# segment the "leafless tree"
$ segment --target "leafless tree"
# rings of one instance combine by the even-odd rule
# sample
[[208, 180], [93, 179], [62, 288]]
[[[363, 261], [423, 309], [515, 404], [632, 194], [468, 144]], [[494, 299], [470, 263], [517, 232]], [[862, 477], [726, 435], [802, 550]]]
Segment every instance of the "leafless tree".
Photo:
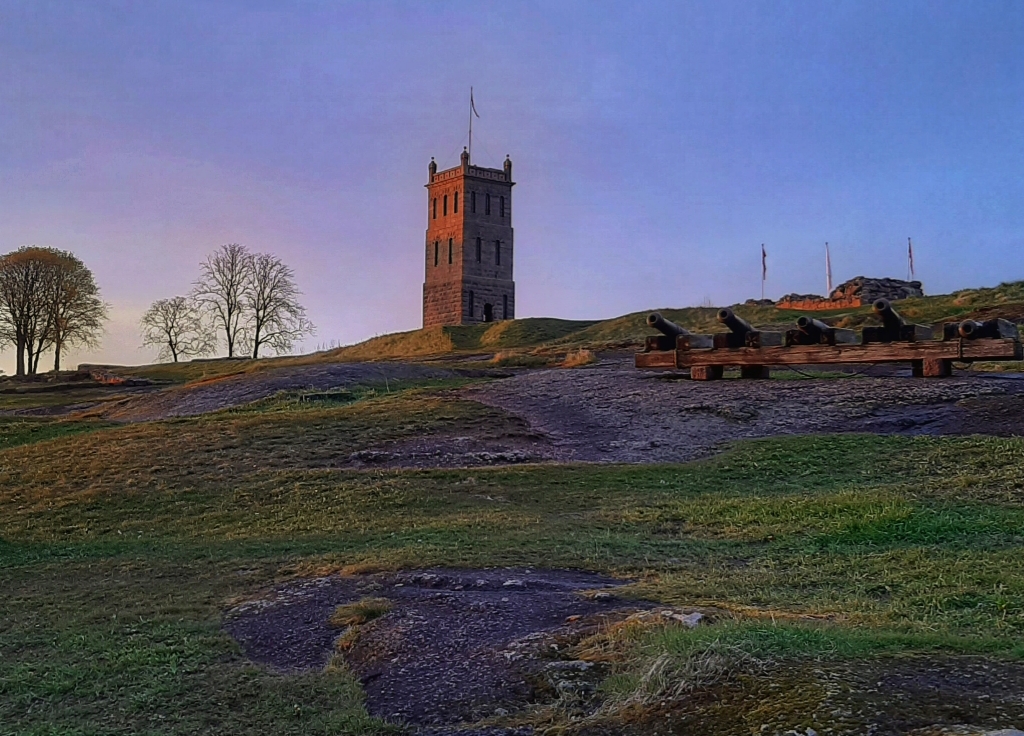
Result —
[[[55, 253], [51, 266], [53, 270], [48, 283], [49, 323], [49, 344], [54, 348], [54, 370], [59, 372], [62, 352], [67, 347], [96, 346], [107, 314], [107, 305], [100, 299], [99, 292], [92, 273], [74, 254], [65, 251]], [[38, 363], [38, 352], [34, 359]]]
[[154, 302], [141, 318], [143, 345], [159, 347], [159, 356], [165, 360], [170, 358], [176, 363], [182, 358], [204, 355], [213, 352], [217, 344], [213, 331], [194, 301], [182, 296], [177, 296], [170, 299], [165, 299]]
[[229, 357], [233, 357], [236, 351], [246, 348], [248, 336], [245, 309], [245, 292], [250, 279], [252, 256], [244, 246], [234, 243], [222, 246], [201, 265], [201, 275], [193, 290], [193, 297], [203, 308], [211, 314], [219, 330], [224, 333]]
[[16, 375], [37, 373], [40, 357], [44, 351], [52, 347], [55, 352], [55, 369], [59, 369], [61, 351], [69, 345], [94, 345], [106, 314], [106, 307], [101, 301], [92, 274], [80, 260], [69, 252], [31, 246], [0, 257], [0, 340], [14, 344], [17, 354]]
[[4, 342], [14, 345], [16, 352], [16, 375], [22, 376], [31, 371], [33, 348], [39, 333], [45, 333], [45, 324], [40, 323], [45, 320], [46, 314], [44, 295], [48, 269], [45, 264], [47, 254], [43, 248], [24, 247], [16, 251], [0, 257], [0, 328]]
[[244, 301], [248, 314], [250, 339], [252, 344], [252, 358], [257, 359], [261, 347], [266, 346], [272, 349], [278, 354], [289, 352], [297, 339], [314, 332], [314, 326], [306, 317], [306, 311], [298, 300], [300, 293], [295, 285], [293, 271], [278, 258], [270, 254], [256, 254], [251, 257], [248, 281]]

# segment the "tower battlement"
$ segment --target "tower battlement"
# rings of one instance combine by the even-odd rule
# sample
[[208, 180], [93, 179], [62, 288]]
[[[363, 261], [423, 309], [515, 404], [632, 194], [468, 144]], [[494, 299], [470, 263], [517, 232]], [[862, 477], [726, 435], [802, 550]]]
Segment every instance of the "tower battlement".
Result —
[[515, 290], [513, 278], [512, 165], [508, 157], [501, 170], [470, 165], [468, 151], [463, 150], [459, 165], [439, 172], [433, 159], [429, 165], [428, 192], [428, 222], [425, 245], [425, 276], [423, 296], [423, 326], [472, 324], [515, 318]]

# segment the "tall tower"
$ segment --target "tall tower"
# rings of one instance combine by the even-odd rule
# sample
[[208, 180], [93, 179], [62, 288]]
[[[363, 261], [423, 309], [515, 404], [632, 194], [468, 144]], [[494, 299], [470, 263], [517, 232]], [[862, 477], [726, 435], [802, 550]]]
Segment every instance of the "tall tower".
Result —
[[513, 231], [511, 220], [512, 164], [507, 156], [502, 170], [471, 166], [468, 152], [464, 149], [459, 166], [439, 172], [433, 158], [429, 166], [428, 197], [428, 227], [426, 231], [425, 276], [423, 295], [423, 326], [472, 324], [514, 318]]

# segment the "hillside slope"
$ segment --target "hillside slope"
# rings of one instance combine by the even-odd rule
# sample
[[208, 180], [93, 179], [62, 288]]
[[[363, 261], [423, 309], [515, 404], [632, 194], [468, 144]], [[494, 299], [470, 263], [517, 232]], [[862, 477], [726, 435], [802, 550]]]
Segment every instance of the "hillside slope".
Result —
[[[565, 320], [554, 318], [526, 318], [481, 325], [428, 328], [379, 336], [357, 344], [319, 353], [258, 360], [210, 360], [119, 369], [123, 374], [177, 382], [199, 381], [271, 368], [326, 363], [384, 360], [456, 360], [496, 354], [526, 354], [553, 359], [580, 348], [595, 351], [633, 349], [643, 344], [644, 337], [653, 333], [646, 324], [647, 310], [600, 321]], [[991, 288], [967, 289], [948, 294], [903, 300], [896, 305], [900, 313], [909, 320], [927, 324], [971, 318], [987, 319], [997, 315], [1024, 324], [1024, 280]], [[772, 329], [789, 328], [803, 312], [776, 308], [748, 302], [732, 306], [737, 314], [755, 326]], [[659, 308], [662, 315], [693, 332], [710, 333], [722, 330], [715, 318], [717, 307]], [[814, 316], [836, 326], [854, 328], [875, 322], [869, 306], [825, 312], [815, 312]]]

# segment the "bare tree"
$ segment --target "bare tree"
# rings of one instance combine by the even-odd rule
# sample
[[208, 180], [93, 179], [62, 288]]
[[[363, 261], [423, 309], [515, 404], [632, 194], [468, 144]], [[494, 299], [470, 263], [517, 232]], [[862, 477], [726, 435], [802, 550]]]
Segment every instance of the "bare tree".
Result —
[[55, 320], [68, 315], [60, 306], [67, 301], [68, 293], [63, 277], [64, 272], [85, 271], [91, 284], [92, 276], [81, 262], [71, 254], [54, 249], [29, 246], [0, 257], [0, 340], [14, 344], [16, 351], [16, 374], [20, 376], [37, 372], [40, 355], [51, 346], [67, 344], [76, 333], [76, 321], [72, 320], [72, 328], [55, 328]]
[[[90, 270], [73, 253], [57, 251], [51, 263], [52, 274], [48, 282], [47, 298], [49, 309], [49, 344], [54, 350], [54, 370], [59, 372], [62, 352], [67, 347], [97, 346], [103, 323], [107, 317], [107, 305], [100, 299], [98, 287]], [[38, 364], [38, 351], [34, 359]]]
[[247, 321], [245, 317], [245, 292], [250, 279], [252, 256], [244, 246], [236, 243], [222, 246], [201, 265], [201, 275], [193, 290], [193, 298], [211, 314], [219, 330], [224, 333], [229, 357], [233, 357], [237, 349], [243, 349], [247, 343]]
[[70, 252], [32, 246], [19, 249], [0, 258], [0, 340], [14, 344], [17, 354], [17, 375], [37, 373], [40, 357], [45, 350], [53, 347], [55, 355], [54, 370], [59, 370], [63, 348], [75, 345], [95, 345], [106, 314], [106, 306], [99, 298], [99, 292], [92, 274], [82, 261]]
[[244, 304], [248, 313], [249, 335], [252, 345], [252, 358], [257, 359], [261, 346], [267, 346], [279, 354], [289, 352], [296, 341], [315, 331], [314, 325], [306, 318], [305, 308], [297, 301], [300, 294], [293, 280], [294, 272], [278, 258], [270, 254], [256, 254], [251, 257], [248, 280], [244, 294]]
[[158, 347], [160, 358], [165, 359], [170, 358], [176, 363], [182, 358], [204, 355], [213, 352], [216, 346], [216, 340], [210, 325], [204, 320], [202, 312], [192, 300], [182, 296], [177, 296], [170, 299], [165, 299], [154, 302], [141, 318], [143, 344]]

